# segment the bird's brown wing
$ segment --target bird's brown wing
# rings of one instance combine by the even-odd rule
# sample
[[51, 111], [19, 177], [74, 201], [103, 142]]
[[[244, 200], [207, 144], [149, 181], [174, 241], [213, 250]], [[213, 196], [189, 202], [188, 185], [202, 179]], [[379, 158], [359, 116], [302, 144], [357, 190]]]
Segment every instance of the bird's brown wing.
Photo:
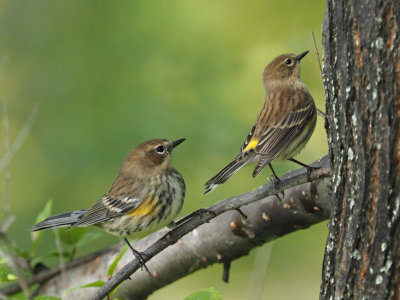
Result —
[[260, 155], [258, 163], [253, 173], [253, 177], [257, 176], [265, 166], [275, 158], [296, 139], [312, 120], [316, 112], [314, 103], [311, 96], [307, 91], [295, 93], [293, 98], [289, 100], [290, 102], [286, 110], [281, 110], [269, 116], [261, 130], [261, 135], [257, 144], [256, 153]]
[[121, 199], [113, 198], [107, 195], [104, 195], [91, 207], [88, 210], [72, 227], [77, 227], [93, 225], [104, 222], [114, 217], [122, 215], [135, 209], [143, 202], [140, 198], [128, 198], [126, 197]]
[[111, 193], [107, 194], [103, 196], [92, 206], [88, 210], [73, 226], [87, 226], [97, 224], [108, 220], [111, 218], [123, 215], [132, 211], [139, 207], [146, 199], [143, 192], [144, 190], [143, 185], [139, 184], [132, 184], [129, 193], [126, 193], [126, 195], [115, 195]]

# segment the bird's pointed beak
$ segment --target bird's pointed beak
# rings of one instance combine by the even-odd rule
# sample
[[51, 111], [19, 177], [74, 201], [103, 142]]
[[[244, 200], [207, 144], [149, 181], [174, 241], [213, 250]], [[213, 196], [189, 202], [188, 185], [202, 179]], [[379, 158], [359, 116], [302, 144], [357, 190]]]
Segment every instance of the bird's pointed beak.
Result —
[[180, 144], [184, 141], [185, 141], [185, 138], [181, 138], [183, 139], [179, 139], [172, 142], [172, 148], [174, 148]]
[[302, 53], [297, 56], [297, 61], [299, 61], [305, 56], [306, 56], [309, 51], [309, 50]]

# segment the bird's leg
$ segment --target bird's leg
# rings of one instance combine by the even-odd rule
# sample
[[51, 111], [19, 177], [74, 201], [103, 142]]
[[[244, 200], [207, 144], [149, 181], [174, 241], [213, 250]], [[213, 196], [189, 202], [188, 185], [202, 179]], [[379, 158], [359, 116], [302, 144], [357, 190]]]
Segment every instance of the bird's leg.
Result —
[[200, 209], [199, 209], [186, 216], [175, 222], [173, 221], [167, 226], [170, 228], [174, 228], [181, 225], [182, 224], [197, 216], [200, 216], [200, 218], [205, 215], [207, 215], [211, 214], [215, 217], [215, 213], [209, 210], [202, 208]]
[[141, 270], [145, 269], [150, 276], [152, 276], [149, 270], [146, 265], [144, 260], [143, 257], [144, 254], [134, 249], [131, 245], [126, 237], [123, 238], [126, 244], [128, 245], [136, 259], [137, 259], [141, 268]]
[[297, 160], [292, 158], [289, 158], [288, 160], [300, 165], [307, 169], [307, 178], [308, 182], [309, 182], [313, 181], [311, 179], [311, 172], [314, 170], [319, 169], [319, 167], [312, 167]]
[[[277, 189], [279, 189], [280, 181], [280, 179], [276, 174], [273, 168], [271, 163], [268, 163], [268, 165], [270, 168], [272, 172], [274, 180], [274, 187]], [[280, 196], [278, 195], [280, 194], [275, 195], [277, 196], [279, 200], [282, 200]], [[284, 198], [284, 191], [280, 192], [282, 193], [282, 198]]]
[[270, 168], [272, 172], [274, 180], [274, 184], [275, 188], [279, 188], [280, 180], [278, 176], [276, 174], [270, 162], [268, 165]]

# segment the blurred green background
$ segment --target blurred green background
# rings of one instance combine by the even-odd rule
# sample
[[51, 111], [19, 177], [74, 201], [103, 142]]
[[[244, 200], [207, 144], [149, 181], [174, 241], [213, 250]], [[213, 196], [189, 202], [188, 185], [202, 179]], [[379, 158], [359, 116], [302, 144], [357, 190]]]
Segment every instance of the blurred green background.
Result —
[[[320, 31], [325, 6], [324, 1], [271, 0], [263, 1], [79, 1], [0, 1], [0, 100], [7, 100], [11, 142], [15, 139], [35, 102], [41, 102], [40, 109], [29, 136], [10, 163], [10, 208], [17, 218], [10, 231], [10, 236], [20, 248], [27, 249], [31, 246], [28, 230], [47, 200], [54, 199], [53, 213], [88, 207], [107, 191], [115, 177], [121, 162], [131, 149], [143, 141], [154, 138], [188, 138], [174, 153], [174, 165], [183, 175], [187, 184], [187, 195], [181, 216], [230, 196], [245, 192], [264, 183], [270, 175], [268, 168], [254, 180], [251, 176], [253, 168], [246, 167], [209, 195], [202, 196], [203, 184], [235, 156], [254, 122], [264, 100], [264, 89], [260, 79], [265, 65], [281, 53], [299, 53], [311, 49], [308, 56], [302, 60], [302, 77], [320, 109], [325, 110], [324, 95], [311, 33], [315, 32], [320, 47]], [[262, 299], [318, 299], [322, 261], [327, 231], [325, 223], [291, 234], [274, 242], [262, 290]], [[226, 299], [247, 299], [256, 251], [232, 264], [230, 284], [221, 281], [222, 267], [218, 265], [198, 272], [154, 293], [149, 299], [181, 299], [193, 292], [214, 285]], [[318, 118], [317, 128], [311, 140], [297, 159], [310, 163], [328, 152], [322, 119]], [[81, 252], [81, 255], [118, 242], [118, 238], [106, 235]], [[279, 175], [298, 167], [289, 162], [275, 166]], [[55, 245], [49, 233], [45, 238], [49, 248]], [[4, 198], [4, 173], [2, 173], [0, 193]]]

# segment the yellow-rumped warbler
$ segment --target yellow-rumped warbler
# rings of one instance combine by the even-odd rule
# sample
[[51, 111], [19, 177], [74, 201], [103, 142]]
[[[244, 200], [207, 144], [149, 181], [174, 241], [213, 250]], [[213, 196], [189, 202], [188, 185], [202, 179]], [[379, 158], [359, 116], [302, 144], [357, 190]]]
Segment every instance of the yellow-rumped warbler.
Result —
[[300, 61], [309, 51], [305, 51], [299, 55], [287, 54], [280, 55], [267, 65], [263, 74], [263, 79], [266, 95], [264, 104], [258, 116], [255, 124], [246, 138], [241, 148], [240, 154], [228, 165], [206, 183], [204, 193], [208, 193], [218, 185], [223, 183], [242, 167], [250, 162], [258, 162], [253, 173], [253, 177], [257, 176], [266, 165], [270, 167], [275, 180], [275, 184], [279, 184], [279, 179], [276, 175], [271, 164], [271, 160], [290, 160], [307, 168], [309, 180], [312, 168], [292, 158], [306, 145], [316, 126], [316, 110], [313, 98], [299, 76], [300, 72]]
[[183, 204], [185, 193], [185, 184], [183, 178], [179, 172], [172, 167], [171, 156], [173, 149], [186, 139], [181, 139], [173, 141], [162, 139], [155, 139], [143, 143], [132, 150], [121, 165], [118, 175], [108, 193], [101, 197], [94, 205], [87, 209], [55, 215], [33, 226], [32, 231], [68, 226], [72, 227], [83, 227], [91, 225], [96, 225], [108, 232], [122, 237], [129, 246], [142, 267], [148, 271], [140, 254], [129, 243], [127, 237], [139, 238], [147, 235], [171, 223], [180, 211]]

